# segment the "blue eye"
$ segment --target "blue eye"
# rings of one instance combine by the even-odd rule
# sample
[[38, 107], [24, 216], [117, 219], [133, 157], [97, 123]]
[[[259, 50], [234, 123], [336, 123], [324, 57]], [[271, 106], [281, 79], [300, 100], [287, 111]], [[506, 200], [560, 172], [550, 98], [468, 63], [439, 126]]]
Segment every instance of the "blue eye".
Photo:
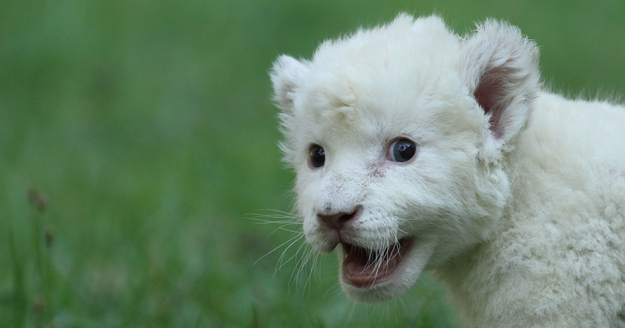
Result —
[[415, 143], [407, 139], [398, 139], [391, 144], [389, 151], [389, 159], [398, 162], [404, 162], [408, 161], [413, 158], [416, 153], [416, 147]]
[[309, 163], [309, 165], [315, 168], [317, 168], [323, 166], [325, 162], [325, 152], [323, 148], [317, 145], [313, 145], [310, 150]]

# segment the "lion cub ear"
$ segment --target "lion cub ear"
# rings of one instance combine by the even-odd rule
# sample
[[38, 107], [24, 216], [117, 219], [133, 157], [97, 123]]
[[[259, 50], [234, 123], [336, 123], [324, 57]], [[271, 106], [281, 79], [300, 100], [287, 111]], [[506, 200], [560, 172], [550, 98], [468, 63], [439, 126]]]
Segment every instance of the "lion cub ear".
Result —
[[308, 66], [301, 62], [289, 56], [282, 55], [274, 62], [273, 67], [270, 73], [271, 80], [274, 88], [274, 99], [276, 102], [278, 107], [283, 110], [284, 113], [291, 115], [294, 109], [294, 101], [297, 88], [303, 77], [308, 71]]
[[490, 144], [499, 149], [504, 149], [511, 139], [515, 137], [524, 126], [539, 89], [538, 48], [533, 42], [522, 36], [519, 29], [510, 25], [492, 20], [477, 26], [477, 31], [462, 43], [461, 72], [477, 102], [489, 119], [488, 127]]

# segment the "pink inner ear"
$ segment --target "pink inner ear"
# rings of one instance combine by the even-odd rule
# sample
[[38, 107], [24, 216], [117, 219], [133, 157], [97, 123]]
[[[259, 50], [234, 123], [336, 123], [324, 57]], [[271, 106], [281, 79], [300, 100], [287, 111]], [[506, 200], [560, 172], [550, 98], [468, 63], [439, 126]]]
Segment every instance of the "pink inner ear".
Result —
[[486, 114], [490, 114], [490, 126], [489, 128], [497, 139], [501, 138], [504, 133], [501, 119], [506, 106], [504, 79], [506, 73], [504, 68], [498, 67], [488, 71], [483, 75], [477, 88], [473, 94]]

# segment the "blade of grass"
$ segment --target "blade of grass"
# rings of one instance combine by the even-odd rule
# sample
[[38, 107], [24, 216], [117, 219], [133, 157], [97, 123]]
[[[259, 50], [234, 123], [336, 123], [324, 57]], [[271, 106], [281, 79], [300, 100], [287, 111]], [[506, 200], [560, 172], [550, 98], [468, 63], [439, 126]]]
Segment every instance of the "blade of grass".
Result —
[[17, 253], [17, 248], [15, 244], [15, 240], [12, 225], [9, 230], [9, 249], [11, 258], [13, 265], [13, 297], [14, 301], [13, 303], [14, 307], [13, 316], [14, 327], [23, 327], [28, 308], [26, 290], [24, 280], [24, 263], [20, 260], [22, 259]]

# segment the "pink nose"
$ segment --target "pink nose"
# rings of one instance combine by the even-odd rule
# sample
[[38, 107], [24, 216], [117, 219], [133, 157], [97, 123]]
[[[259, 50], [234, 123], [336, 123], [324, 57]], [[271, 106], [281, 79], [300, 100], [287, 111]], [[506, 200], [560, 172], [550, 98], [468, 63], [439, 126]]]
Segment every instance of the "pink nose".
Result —
[[350, 221], [355, 218], [358, 212], [358, 208], [350, 213], [345, 212], [341, 212], [334, 214], [330, 215], [318, 214], [318, 219], [323, 223], [333, 229], [342, 229], [346, 223]]

